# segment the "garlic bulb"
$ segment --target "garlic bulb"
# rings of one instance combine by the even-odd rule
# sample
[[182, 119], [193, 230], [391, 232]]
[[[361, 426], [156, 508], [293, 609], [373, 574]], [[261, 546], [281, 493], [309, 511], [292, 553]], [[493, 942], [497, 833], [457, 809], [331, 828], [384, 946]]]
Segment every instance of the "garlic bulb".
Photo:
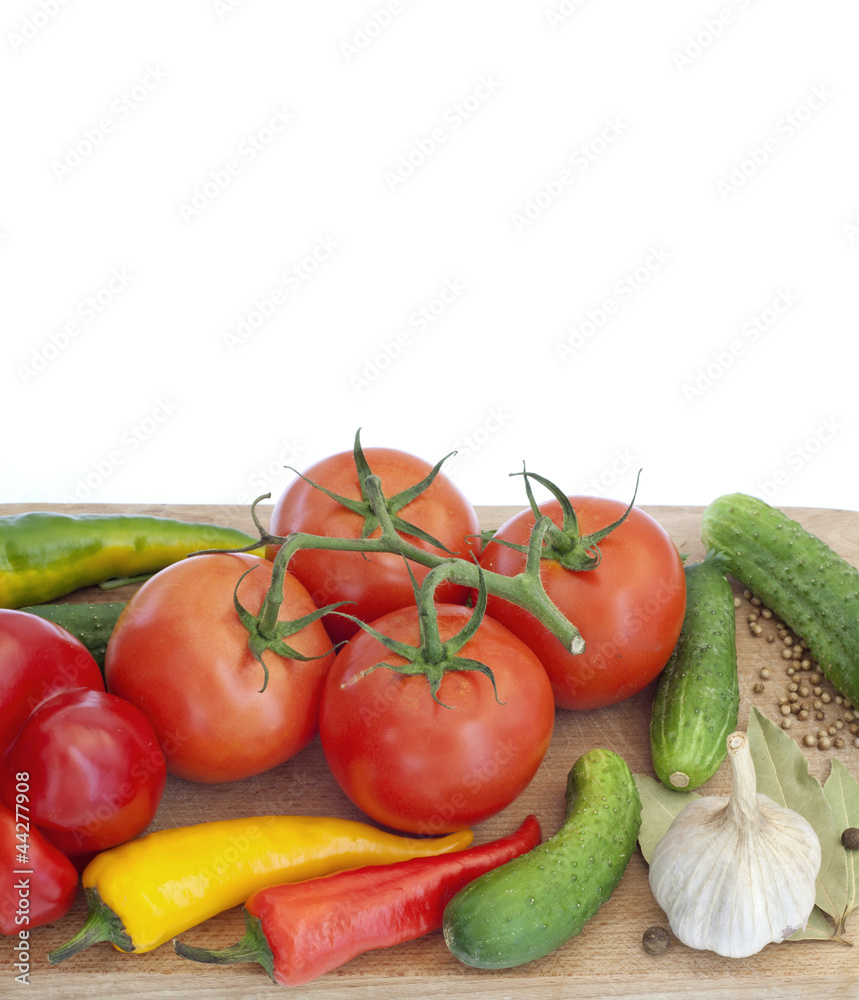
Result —
[[654, 896], [667, 915], [672, 932], [683, 944], [734, 958], [748, 957], [772, 942], [780, 942], [805, 927], [815, 902], [817, 874], [821, 863], [820, 841], [812, 827], [801, 815], [756, 792], [756, 777], [746, 735], [739, 731], [728, 736], [728, 753], [732, 767], [733, 786], [729, 797], [703, 797], [692, 802], [677, 815], [651, 855], [649, 879]]

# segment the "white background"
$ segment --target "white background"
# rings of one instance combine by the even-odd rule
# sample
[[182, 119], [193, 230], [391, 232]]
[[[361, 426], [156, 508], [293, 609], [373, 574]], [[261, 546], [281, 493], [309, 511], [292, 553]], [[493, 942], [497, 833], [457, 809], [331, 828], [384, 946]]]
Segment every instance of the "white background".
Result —
[[88, 0], [4, 0], [0, 17], [0, 324], [3, 334], [1, 502], [246, 502], [263, 491], [278, 495], [296, 468], [350, 447], [358, 426], [365, 445], [397, 446], [433, 461], [456, 448], [451, 474], [475, 504], [522, 502], [521, 463], [567, 488], [628, 498], [641, 467], [640, 503], [705, 504], [721, 493], [746, 490], [781, 505], [856, 508], [856, 279], [859, 260], [859, 10], [852, 0], [815, 3], [786, 0], [638, 0], [290, 2], [286, 0], [150, 0], [146, 5]]

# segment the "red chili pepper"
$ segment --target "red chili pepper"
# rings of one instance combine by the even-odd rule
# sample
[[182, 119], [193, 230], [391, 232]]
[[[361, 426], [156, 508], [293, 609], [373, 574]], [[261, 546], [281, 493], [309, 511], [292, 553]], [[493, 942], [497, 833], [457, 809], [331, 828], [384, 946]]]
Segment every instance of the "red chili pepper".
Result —
[[445, 855], [343, 871], [329, 876], [266, 888], [253, 893], [244, 904], [246, 935], [232, 947], [209, 950], [174, 942], [174, 950], [183, 957], [211, 964], [257, 961], [277, 984], [289, 986], [304, 985], [366, 951], [388, 947], [417, 938], [441, 927], [445, 905], [462, 887], [480, 875], [528, 851], [541, 842], [541, 830], [535, 816], [528, 816], [516, 832], [493, 842]]
[[59, 919], [69, 911], [75, 899], [78, 883], [78, 872], [70, 860], [44, 838], [37, 828], [31, 825], [24, 808], [17, 813], [0, 804], [0, 907], [0, 933], [5, 935], [18, 934]]

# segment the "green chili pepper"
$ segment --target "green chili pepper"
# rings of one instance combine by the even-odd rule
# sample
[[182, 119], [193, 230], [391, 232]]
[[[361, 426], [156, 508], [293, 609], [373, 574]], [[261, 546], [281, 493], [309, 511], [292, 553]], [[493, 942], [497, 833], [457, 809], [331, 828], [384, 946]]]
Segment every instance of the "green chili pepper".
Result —
[[44, 603], [83, 587], [98, 584], [119, 577], [131, 577], [153, 573], [193, 552], [208, 549], [238, 549], [258, 545], [258, 539], [233, 528], [153, 516], [122, 514], [88, 514], [74, 515], [39, 511], [0, 517], [0, 608], [15, 608]]

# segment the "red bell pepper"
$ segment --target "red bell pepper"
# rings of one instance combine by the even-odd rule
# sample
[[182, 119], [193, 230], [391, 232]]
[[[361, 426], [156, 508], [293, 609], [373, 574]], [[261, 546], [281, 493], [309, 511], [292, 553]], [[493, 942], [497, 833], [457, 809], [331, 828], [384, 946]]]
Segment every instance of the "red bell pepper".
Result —
[[388, 947], [417, 938], [441, 927], [445, 905], [463, 886], [485, 872], [528, 851], [541, 842], [541, 829], [535, 817], [529, 815], [516, 832], [493, 842], [446, 855], [342, 871], [329, 876], [266, 888], [253, 893], [244, 904], [246, 935], [233, 946], [209, 950], [174, 942], [174, 950], [183, 957], [211, 964], [257, 961], [277, 984], [294, 986], [306, 984], [366, 951]]
[[45, 839], [31, 823], [23, 801], [16, 813], [0, 803], [0, 911], [0, 933], [5, 935], [22, 934], [34, 928], [60, 919], [70, 910], [76, 895], [78, 883], [78, 873], [71, 861]]

